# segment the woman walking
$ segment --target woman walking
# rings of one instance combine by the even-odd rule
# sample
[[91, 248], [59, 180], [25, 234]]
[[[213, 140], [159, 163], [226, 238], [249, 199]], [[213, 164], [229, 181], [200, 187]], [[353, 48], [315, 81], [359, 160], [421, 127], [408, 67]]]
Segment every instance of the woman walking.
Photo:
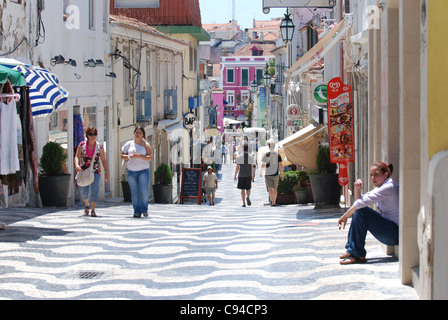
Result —
[[108, 168], [103, 145], [97, 143], [97, 129], [93, 127], [89, 127], [86, 131], [86, 136], [87, 140], [82, 142], [78, 145], [75, 160], [75, 169], [77, 173], [87, 169], [92, 165], [94, 169], [94, 181], [90, 186], [81, 187], [81, 196], [85, 203], [84, 215], [90, 215], [93, 217], [97, 217], [95, 210], [98, 197], [101, 171], [100, 158], [103, 165], [105, 174], [105, 181], [107, 182], [109, 178]]
[[146, 134], [144, 129], [142, 126], [138, 126], [134, 131], [134, 139], [127, 142], [122, 148], [122, 159], [127, 161], [127, 178], [131, 192], [131, 196], [134, 212], [134, 217], [139, 218], [143, 215], [148, 217], [149, 186], [150, 180], [149, 161], [153, 161], [153, 151], [149, 143], [145, 139]]

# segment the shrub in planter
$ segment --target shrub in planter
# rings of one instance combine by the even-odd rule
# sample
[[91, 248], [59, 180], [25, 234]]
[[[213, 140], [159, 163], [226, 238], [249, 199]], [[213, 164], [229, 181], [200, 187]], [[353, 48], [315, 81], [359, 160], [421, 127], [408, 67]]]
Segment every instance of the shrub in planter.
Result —
[[172, 196], [172, 175], [170, 167], [166, 164], [162, 163], [156, 170], [154, 174], [154, 178], [155, 184], [153, 187], [154, 195], [154, 201], [157, 203], [170, 203]]
[[305, 204], [308, 203], [309, 197], [309, 186], [308, 188], [309, 182], [309, 176], [307, 172], [305, 171], [299, 171], [297, 172], [298, 178], [298, 183], [296, 187], [294, 189], [296, 197], [297, 203], [301, 204]]
[[321, 146], [318, 150], [316, 161], [317, 166], [317, 170], [308, 172], [309, 173], [315, 204], [316, 202], [315, 209], [339, 207], [341, 188], [338, 181], [338, 174], [336, 174], [337, 164], [330, 162], [330, 151], [328, 146]]
[[296, 203], [294, 188], [296, 187], [298, 182], [298, 178], [297, 171], [289, 171], [284, 173], [284, 180], [279, 179], [278, 187], [277, 189], [278, 193], [277, 198], [277, 204], [292, 204]]
[[65, 173], [64, 168], [68, 156], [66, 152], [59, 143], [49, 141], [45, 146], [44, 146], [40, 160], [39, 167], [40, 167], [39, 182], [39, 190], [42, 203], [43, 206], [55, 206], [59, 207], [67, 205], [68, 192], [69, 188], [71, 175]]
[[279, 179], [277, 191], [278, 191], [278, 194], [283, 194], [290, 195], [294, 194], [294, 187], [296, 187], [298, 183], [299, 179], [298, 172], [296, 171], [289, 171], [284, 173], [284, 180]]

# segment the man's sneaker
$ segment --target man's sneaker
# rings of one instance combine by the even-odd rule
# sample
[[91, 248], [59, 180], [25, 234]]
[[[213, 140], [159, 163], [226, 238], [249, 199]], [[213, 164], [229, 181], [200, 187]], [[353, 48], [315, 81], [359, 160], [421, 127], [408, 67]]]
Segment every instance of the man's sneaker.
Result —
[[246, 199], [246, 201], [248, 206], [251, 206], [251, 202], [248, 196]]

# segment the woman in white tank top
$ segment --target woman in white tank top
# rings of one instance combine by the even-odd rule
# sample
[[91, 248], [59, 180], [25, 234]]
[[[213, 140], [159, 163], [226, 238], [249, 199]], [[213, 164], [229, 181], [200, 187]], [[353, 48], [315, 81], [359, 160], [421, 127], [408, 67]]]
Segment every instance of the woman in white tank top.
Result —
[[153, 151], [149, 143], [143, 138], [146, 136], [144, 128], [138, 125], [134, 131], [134, 139], [127, 142], [122, 148], [122, 159], [127, 160], [127, 178], [131, 191], [131, 195], [134, 212], [134, 217], [139, 218], [141, 215], [148, 216], [149, 186], [150, 180], [149, 161], [153, 161]]

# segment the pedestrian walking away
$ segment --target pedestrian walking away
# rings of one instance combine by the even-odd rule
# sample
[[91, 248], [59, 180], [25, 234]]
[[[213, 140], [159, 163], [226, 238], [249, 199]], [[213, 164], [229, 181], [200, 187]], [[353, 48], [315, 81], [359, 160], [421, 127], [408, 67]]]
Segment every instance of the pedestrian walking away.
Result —
[[127, 174], [127, 178], [131, 192], [131, 197], [135, 218], [139, 218], [143, 215], [148, 217], [149, 186], [150, 180], [149, 161], [153, 161], [153, 152], [152, 148], [145, 138], [146, 134], [144, 128], [141, 126], [137, 126], [134, 131], [134, 139], [127, 142], [122, 148], [122, 160], [126, 161]]
[[222, 163], [226, 163], [226, 147], [224, 139], [221, 146], [222, 159]]
[[241, 190], [241, 196], [243, 203], [242, 207], [246, 207], [246, 201], [248, 206], [252, 205], [251, 204], [250, 196], [251, 190], [251, 184], [254, 179], [255, 171], [254, 169], [255, 161], [253, 157], [249, 155], [248, 151], [249, 147], [246, 142], [243, 146], [243, 154], [238, 157], [236, 161], [236, 167], [234, 175], [234, 181], [238, 180], [237, 188]]
[[260, 178], [265, 168], [266, 171], [265, 176], [265, 183], [268, 190], [271, 206], [277, 206], [276, 200], [277, 198], [277, 190], [279, 179], [279, 171], [280, 173], [280, 177], [283, 182], [284, 176], [282, 162], [282, 157], [275, 150], [275, 141], [271, 139], [267, 141], [270, 150], [263, 156], [262, 160], [262, 165], [260, 171]]
[[[355, 202], [342, 217], [338, 220], [338, 226], [340, 230], [344, 229], [349, 217], [352, 217], [346, 247], [346, 253], [340, 256], [342, 265], [366, 262], [366, 253], [365, 246], [367, 230], [378, 240], [382, 243], [389, 246], [394, 246], [398, 244], [399, 234], [399, 188], [397, 183], [395, 183], [391, 177], [393, 170], [392, 164], [387, 165], [382, 162], [375, 162], [370, 169], [370, 176], [374, 189], [362, 195], [363, 182], [358, 179], [355, 183], [354, 187], [355, 197]], [[367, 207], [377, 203], [379, 212]]]
[[87, 140], [80, 142], [77, 148], [75, 159], [74, 158], [76, 172], [79, 173], [84, 170], [88, 169], [93, 165], [94, 173], [94, 179], [93, 183], [87, 186], [81, 187], [80, 193], [85, 204], [84, 215], [94, 217], [98, 217], [95, 211], [98, 200], [99, 187], [101, 176], [101, 169], [100, 160], [103, 165], [105, 176], [105, 181], [107, 182], [109, 178], [108, 167], [104, 147], [102, 144], [97, 143], [97, 129], [93, 127], [89, 127], [86, 131], [86, 136]]
[[209, 201], [209, 205], [214, 205], [215, 199], [215, 193], [218, 188], [218, 180], [216, 175], [213, 171], [213, 169], [211, 166], [207, 166], [207, 171], [204, 176], [203, 182], [205, 191], [206, 191], [206, 195]]

